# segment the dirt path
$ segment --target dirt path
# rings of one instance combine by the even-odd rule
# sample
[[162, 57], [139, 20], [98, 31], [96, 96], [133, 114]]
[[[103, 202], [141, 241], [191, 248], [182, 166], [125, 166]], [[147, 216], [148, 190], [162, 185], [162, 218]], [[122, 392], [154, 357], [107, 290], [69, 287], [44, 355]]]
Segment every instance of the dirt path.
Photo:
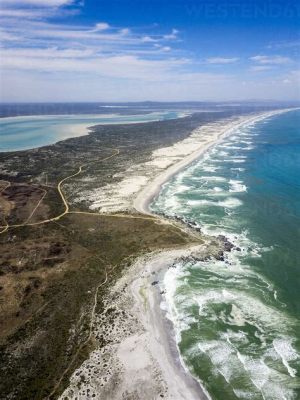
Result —
[[[58, 221], [67, 214], [79, 214], [103, 216], [107, 217], [124, 218], [149, 219], [153, 220], [157, 218], [150, 216], [138, 216], [126, 214], [103, 214], [90, 212], [78, 211], [70, 211], [70, 207], [64, 194], [63, 189], [63, 184], [67, 181], [79, 175], [83, 172], [84, 168], [93, 162], [79, 166], [78, 171], [73, 174], [66, 177], [59, 181], [57, 185], [57, 189], [65, 208], [65, 209], [62, 213], [55, 217], [35, 222], [29, 222], [33, 216], [43, 200], [47, 193], [48, 192], [44, 189], [44, 194], [26, 221], [20, 224], [14, 224], [10, 225], [6, 223], [6, 225], [0, 226], [0, 234], [4, 233], [11, 228], [15, 228], [27, 226], [35, 226], [45, 224], [51, 222]], [[117, 149], [115, 149], [114, 153], [109, 156], [104, 158], [100, 160], [92, 161], [95, 162], [101, 162], [106, 161], [118, 155], [121, 152]], [[11, 183], [7, 181], [7, 186], [2, 189], [0, 193], [7, 188]]]

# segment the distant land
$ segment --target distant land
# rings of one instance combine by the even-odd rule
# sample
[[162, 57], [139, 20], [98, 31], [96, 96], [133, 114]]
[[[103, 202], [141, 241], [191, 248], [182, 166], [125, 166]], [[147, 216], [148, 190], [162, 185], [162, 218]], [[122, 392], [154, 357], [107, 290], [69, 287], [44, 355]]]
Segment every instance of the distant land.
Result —
[[0, 102], [0, 117], [31, 115], [48, 115], [71, 114], [100, 114], [110, 112], [116, 112], [120, 114], [125, 114], [130, 113], [134, 109], [135, 113], [144, 112], [148, 110], [154, 111], [164, 109], [176, 110], [195, 109], [217, 109], [221, 108], [222, 110], [231, 109], [235, 107], [255, 110], [266, 107], [274, 108], [283, 107], [296, 107], [300, 105], [300, 101], [274, 101], [270, 100], [262, 101], [254, 100], [244, 101], [208, 102], [203, 101], [169, 102], [155, 102], [151, 101], [137, 102], [66, 102], [12, 103]]

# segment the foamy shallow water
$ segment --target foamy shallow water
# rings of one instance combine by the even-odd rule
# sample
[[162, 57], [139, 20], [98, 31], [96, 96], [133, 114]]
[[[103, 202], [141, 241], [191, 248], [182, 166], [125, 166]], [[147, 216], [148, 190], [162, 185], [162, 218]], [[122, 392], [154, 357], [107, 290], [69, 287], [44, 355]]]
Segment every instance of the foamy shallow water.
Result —
[[167, 271], [161, 288], [165, 290], [164, 308], [174, 324], [178, 343], [185, 364], [204, 385], [213, 399], [263, 399], [270, 400], [300, 398], [300, 322], [299, 286], [300, 282], [300, 251], [296, 243], [299, 241], [300, 205], [297, 199], [300, 198], [300, 159], [295, 156], [300, 153], [299, 111], [293, 111], [237, 130], [232, 136], [209, 151], [202, 159], [180, 173], [167, 184], [152, 205], [152, 210], [172, 216], [179, 216], [197, 223], [205, 234], [224, 235], [236, 246], [232, 252], [226, 253], [224, 261], [209, 260], [205, 262], [180, 262]]

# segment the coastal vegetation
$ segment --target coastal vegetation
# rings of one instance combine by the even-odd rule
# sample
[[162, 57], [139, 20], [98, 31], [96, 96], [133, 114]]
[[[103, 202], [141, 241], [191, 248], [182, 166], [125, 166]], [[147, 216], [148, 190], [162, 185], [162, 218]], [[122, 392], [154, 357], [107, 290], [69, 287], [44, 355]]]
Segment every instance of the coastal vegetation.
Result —
[[[21, 399], [55, 399], [64, 391], [72, 374], [96, 347], [106, 346], [115, 318], [119, 318], [111, 308], [104, 306], [109, 290], [129, 266], [139, 257], [157, 250], [182, 248], [187, 245], [203, 243], [203, 238], [197, 230], [183, 226], [180, 220], [168, 220], [140, 214], [132, 209], [123, 212], [102, 214], [89, 208], [90, 202], [88, 198], [78, 201], [78, 194], [95, 187], [101, 188], [110, 183], [120, 181], [122, 172], [135, 165], [151, 161], [152, 152], [165, 146], [169, 146], [185, 138], [197, 127], [235, 115], [244, 114], [244, 109], [236, 111], [196, 113], [181, 119], [129, 125], [94, 126], [89, 135], [66, 140], [50, 146], [18, 152], [1, 153], [0, 186], [0, 242], [2, 250], [0, 257], [0, 390], [2, 398]], [[103, 334], [95, 336], [93, 328], [95, 318], [100, 315]], [[122, 314], [122, 324], [128, 316]], [[214, 248], [217, 257], [219, 250]], [[210, 251], [207, 247], [207, 257]]]
[[[0, 341], [1, 345], [0, 388], [3, 398], [33, 399], [56, 398], [65, 386], [74, 369], [81, 364], [96, 343], [91, 330], [94, 314], [101, 312], [104, 297], [108, 289], [137, 256], [162, 248], [174, 248], [198, 240], [173, 225], [159, 223], [153, 218], [140, 215], [103, 215], [91, 212], [82, 203], [79, 208], [69, 204], [73, 189], [70, 182], [76, 187], [76, 178], [80, 178], [87, 170], [104, 183], [112, 179], [114, 173], [135, 157], [146, 158], [154, 146], [158, 147], [165, 141], [171, 143], [189, 132], [192, 122], [178, 120], [165, 123], [142, 124], [131, 126], [97, 127], [91, 135], [70, 140], [36, 150], [1, 154], [1, 188], [0, 192], [1, 216], [0, 241], [2, 250], [0, 258], [1, 273], [0, 280], [0, 318], [1, 326]], [[156, 142], [149, 138], [150, 132], [157, 136]], [[118, 150], [111, 149], [111, 144], [118, 145]], [[135, 141], [138, 132], [140, 140]]]

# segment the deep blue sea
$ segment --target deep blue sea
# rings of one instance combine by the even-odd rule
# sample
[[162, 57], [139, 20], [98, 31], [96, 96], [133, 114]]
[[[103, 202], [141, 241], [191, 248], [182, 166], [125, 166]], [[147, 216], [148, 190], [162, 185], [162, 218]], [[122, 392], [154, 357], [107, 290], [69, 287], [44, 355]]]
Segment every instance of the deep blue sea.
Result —
[[94, 125], [107, 124], [116, 124], [146, 122], [177, 118], [183, 113], [175, 111], [161, 111], [142, 114], [130, 115], [105, 114], [93, 115], [88, 114], [66, 115], [49, 115], [27, 116], [0, 118], [0, 151], [7, 151], [22, 150], [39, 147], [55, 143], [58, 141], [73, 137], [82, 135], [86, 132], [86, 128]]
[[205, 156], [180, 173], [164, 186], [160, 194], [152, 205], [152, 210], [172, 216], [176, 215], [196, 222], [204, 233], [211, 235], [224, 235], [235, 245], [235, 249], [227, 253], [224, 261], [211, 260], [203, 262], [178, 262], [175, 268], [169, 268], [164, 278], [165, 300], [169, 316], [174, 323], [179, 347], [184, 363], [200, 381], [214, 400], [249, 399], [278, 400], [300, 399], [300, 111], [296, 110], [271, 117], [238, 129], [232, 134], [207, 152]]

